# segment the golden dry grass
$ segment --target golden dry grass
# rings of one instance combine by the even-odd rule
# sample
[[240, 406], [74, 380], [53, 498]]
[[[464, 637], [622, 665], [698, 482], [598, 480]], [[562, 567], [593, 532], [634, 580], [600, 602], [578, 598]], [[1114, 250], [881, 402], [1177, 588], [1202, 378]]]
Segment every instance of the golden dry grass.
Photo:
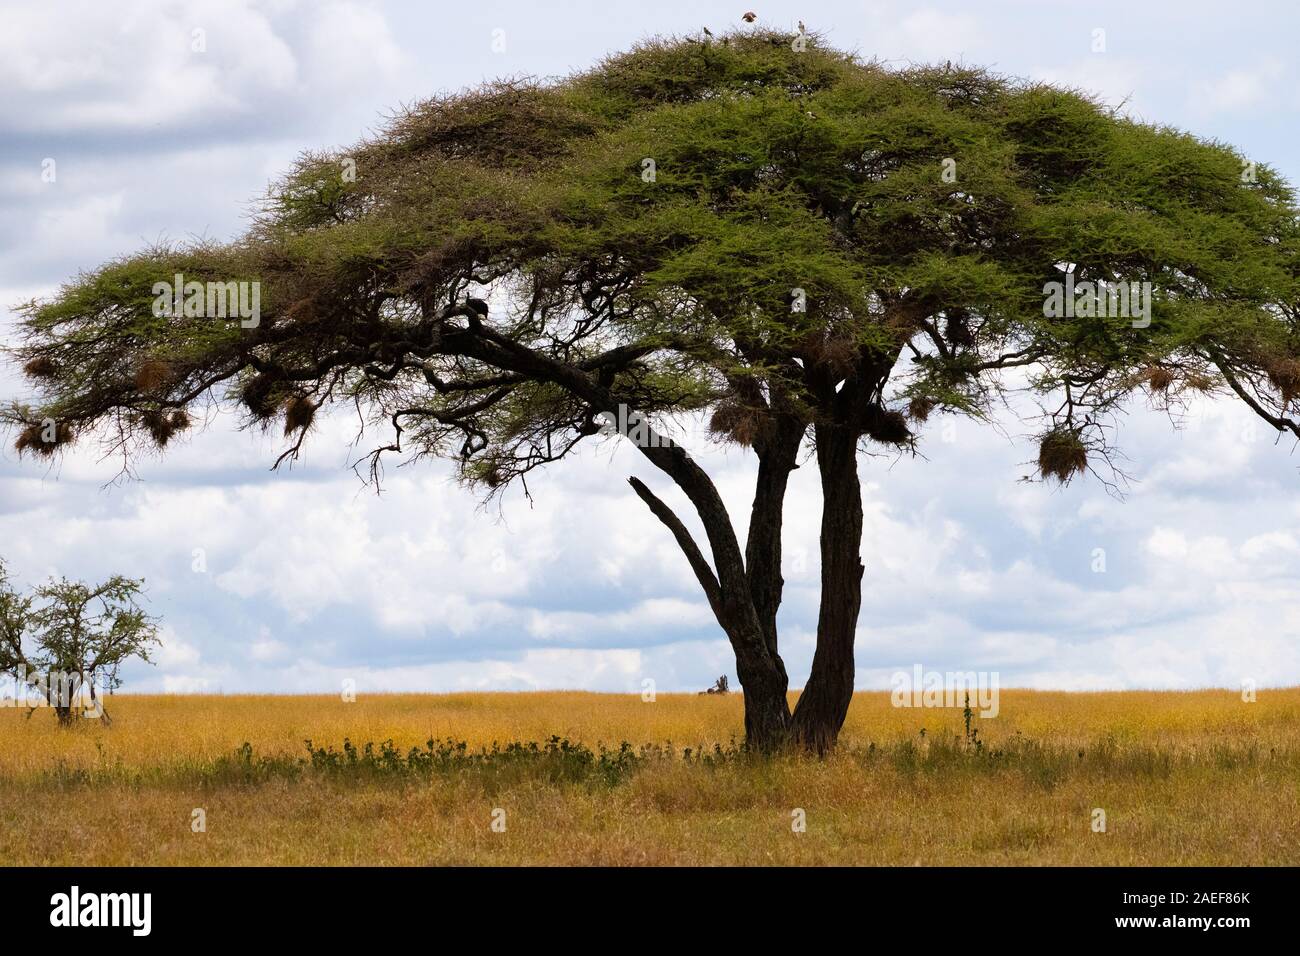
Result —
[[[350, 704], [331, 697], [241, 696], [113, 697], [114, 725], [59, 729], [50, 714], [0, 709], [0, 854], [9, 864], [718, 864], [1300, 864], [1300, 688], [1262, 691], [1252, 704], [1229, 691], [1078, 693], [1002, 691], [1000, 716], [977, 723], [988, 748], [1019, 756], [993, 759], [953, 739], [962, 732], [961, 710], [894, 709], [886, 693], [857, 694], [842, 739], [842, 753], [831, 759], [728, 760], [714, 766], [657, 760], [617, 784], [557, 783], [527, 773], [501, 778], [459, 773], [403, 778], [310, 774], [239, 782], [205, 770], [249, 741], [257, 754], [303, 756], [305, 737], [321, 745], [393, 739], [402, 749], [447, 736], [475, 746], [560, 735], [588, 744], [671, 742], [678, 748], [725, 743], [741, 730], [741, 698], [662, 694], [654, 704], [629, 696], [578, 693], [377, 695]], [[192, 809], [206, 810], [207, 833], [191, 833]], [[1107, 833], [1091, 832], [1093, 808], [1106, 810]], [[507, 811], [504, 834], [489, 827], [496, 807]], [[795, 808], [806, 811], [807, 832], [791, 831]]]

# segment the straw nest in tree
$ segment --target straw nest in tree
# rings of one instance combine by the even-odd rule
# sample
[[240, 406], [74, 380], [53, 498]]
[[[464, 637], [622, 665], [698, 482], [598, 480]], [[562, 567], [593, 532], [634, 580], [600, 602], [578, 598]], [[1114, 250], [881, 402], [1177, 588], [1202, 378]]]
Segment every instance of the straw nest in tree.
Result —
[[135, 371], [134, 382], [138, 390], [145, 393], [154, 392], [172, 380], [172, 366], [165, 361], [155, 358], [146, 358]]
[[839, 375], [849, 375], [856, 369], [861, 353], [859, 345], [851, 338], [841, 335], [817, 335], [811, 337], [804, 342], [802, 350], [806, 361], [815, 366], [824, 366]]
[[43, 379], [54, 378], [60, 373], [60, 367], [56, 361], [47, 356], [38, 356], [25, 363], [23, 367], [25, 374], [32, 378]]
[[1167, 392], [1176, 380], [1173, 372], [1163, 367], [1154, 366], [1144, 370], [1141, 374], [1143, 380], [1152, 393], [1162, 394]]
[[934, 400], [919, 396], [909, 400], [907, 416], [918, 423], [925, 423], [938, 404]]
[[719, 402], [710, 419], [708, 426], [710, 433], [721, 440], [733, 442], [745, 447], [751, 447], [757, 438], [763, 425], [763, 416], [761, 410], [734, 398], [727, 398]]
[[1289, 405], [1300, 393], [1300, 361], [1293, 358], [1280, 358], [1270, 362], [1266, 369], [1266, 373], [1270, 382], [1280, 395], [1284, 407]]
[[279, 383], [274, 377], [265, 373], [257, 373], [245, 382], [239, 392], [240, 401], [257, 421], [267, 421], [275, 415], [279, 405], [275, 393]]
[[72, 428], [68, 423], [35, 423], [27, 426], [21, 430], [14, 444], [15, 449], [20, 455], [29, 450], [43, 457], [51, 457], [58, 447], [70, 443], [74, 436]]
[[305, 431], [311, 427], [317, 408], [316, 404], [304, 394], [297, 394], [290, 397], [285, 404], [285, 419], [284, 434], [287, 436], [297, 431]]
[[1041, 437], [1038, 461], [1039, 474], [1045, 479], [1053, 478], [1062, 484], [1068, 483], [1074, 475], [1082, 473], [1087, 470], [1088, 458], [1088, 450], [1077, 431], [1069, 428], [1056, 428]]
[[900, 445], [908, 443], [913, 436], [907, 424], [906, 418], [901, 412], [884, 409], [878, 406], [874, 406], [868, 411], [865, 423], [865, 433], [874, 440], [883, 444]]
[[142, 417], [142, 421], [158, 448], [164, 448], [174, 435], [189, 428], [191, 424], [191, 419], [188, 413], [182, 409], [158, 409], [145, 412]]

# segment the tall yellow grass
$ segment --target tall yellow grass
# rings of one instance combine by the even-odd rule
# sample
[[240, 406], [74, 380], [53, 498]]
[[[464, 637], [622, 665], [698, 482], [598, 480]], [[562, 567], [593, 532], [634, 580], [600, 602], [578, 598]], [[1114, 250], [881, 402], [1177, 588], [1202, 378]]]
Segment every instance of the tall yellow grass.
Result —
[[[990, 749], [1030, 740], [1054, 757], [1040, 768], [1030, 762], [1011, 767], [972, 758], [935, 766], [861, 757], [870, 749], [919, 748], [962, 731], [961, 710], [893, 708], [886, 693], [857, 694], [842, 739], [844, 753], [825, 761], [793, 758], [710, 767], [656, 763], [613, 788], [555, 784], [524, 778], [501, 788], [456, 775], [402, 782], [305, 778], [226, 786], [200, 777], [150, 777], [151, 769], [201, 765], [229, 754], [248, 741], [257, 753], [302, 755], [307, 737], [320, 746], [391, 739], [404, 748], [446, 736], [478, 745], [559, 735], [589, 744], [671, 742], [679, 748], [724, 743], [741, 733], [740, 696], [661, 695], [651, 704], [632, 696], [575, 693], [372, 695], [351, 703], [325, 696], [120, 696], [108, 701], [114, 724], [59, 728], [49, 712], [0, 711], [0, 853], [9, 863], [190, 864], [520, 863], [1225, 864], [1300, 864], [1300, 688], [1261, 691], [1253, 704], [1228, 691], [1091, 693], [1002, 692], [999, 717], [975, 722]], [[101, 783], [81, 784], [66, 770], [113, 768]], [[1100, 749], [1115, 756], [1104, 763], [1066, 757]], [[190, 818], [197, 807], [206, 813], [207, 831], [194, 834]], [[1093, 810], [1106, 810], [1107, 832], [1092, 832]], [[491, 813], [506, 810], [506, 833], [491, 830]], [[791, 829], [797, 809], [807, 817], [806, 832]]]

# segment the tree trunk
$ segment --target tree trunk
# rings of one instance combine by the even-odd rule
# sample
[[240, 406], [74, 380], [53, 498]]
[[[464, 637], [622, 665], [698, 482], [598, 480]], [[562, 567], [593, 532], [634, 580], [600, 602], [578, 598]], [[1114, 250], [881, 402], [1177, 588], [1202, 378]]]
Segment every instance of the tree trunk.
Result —
[[784, 664], [779, 655], [776, 617], [782, 600], [784, 580], [782, 574], [782, 533], [785, 498], [790, 472], [794, 469], [806, 426], [792, 417], [778, 417], [773, 422], [772, 433], [756, 444], [759, 464], [750, 519], [745, 560], [751, 596], [769, 653], [774, 659], [782, 679], [788, 684]]
[[816, 648], [809, 678], [797, 703], [792, 720], [792, 737], [798, 745], [822, 755], [833, 749], [852, 699], [855, 672], [854, 639], [861, 603], [861, 585], [864, 569], [860, 558], [863, 518], [861, 495], [857, 469], [857, 430], [849, 426], [817, 425], [815, 432], [823, 495], [820, 548], [821, 556], [821, 598]]
[[629, 483], [650, 509], [673, 534], [702, 587], [718, 621], [730, 640], [737, 664], [737, 676], [744, 692], [747, 746], [766, 753], [783, 747], [788, 739], [790, 715], [787, 693], [788, 681], [783, 664], [769, 643], [755, 608], [744, 563], [728, 513], [710, 478], [677, 446], [663, 452], [663, 446], [638, 446], [690, 496], [705, 529], [716, 566], [716, 574], [680, 519], [638, 479], [629, 477]]
[[112, 720], [105, 708], [102, 701], [96, 693], [95, 689], [94, 680], [87, 682], [93, 707], [93, 711], [97, 714], [101, 723], [105, 726], [111, 726]]
[[77, 717], [75, 706], [78, 687], [75, 680], [65, 672], [51, 669], [45, 676], [45, 694], [47, 702], [54, 710], [58, 723], [64, 726], [72, 725]]
[[788, 678], [779, 658], [774, 659], [766, 655], [752, 657], [737, 655], [737, 676], [742, 688], [744, 699], [745, 740], [747, 748], [757, 752], [772, 753], [785, 747], [789, 739], [791, 716], [787, 696]]
[[779, 652], [776, 620], [782, 597], [784, 581], [782, 574], [782, 536], [784, 501], [790, 472], [794, 469], [806, 425], [792, 417], [784, 416], [774, 419], [772, 432], [756, 445], [759, 464], [746, 547], [746, 573], [749, 584], [749, 593], [762, 633], [767, 663], [751, 669], [747, 677], [741, 673], [738, 658], [738, 677], [745, 692], [746, 740], [751, 749], [772, 753], [788, 744], [791, 719], [788, 698], [788, 675]]

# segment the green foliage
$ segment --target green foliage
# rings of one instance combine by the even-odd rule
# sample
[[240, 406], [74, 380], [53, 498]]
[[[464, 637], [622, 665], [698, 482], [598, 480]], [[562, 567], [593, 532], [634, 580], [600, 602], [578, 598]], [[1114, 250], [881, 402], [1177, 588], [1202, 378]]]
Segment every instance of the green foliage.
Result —
[[157, 641], [157, 622], [140, 607], [143, 581], [115, 576], [96, 586], [63, 579], [51, 580], [25, 597], [14, 590], [0, 561], [0, 672], [28, 685], [45, 697], [62, 719], [66, 719], [82, 687], [108, 689], [120, 686], [119, 667], [132, 657], [147, 661]]
[[663, 759], [664, 755], [659, 749], [648, 745], [637, 750], [625, 741], [613, 751], [599, 744], [595, 750], [557, 735], [540, 744], [536, 741], [499, 743], [473, 751], [464, 742], [428, 740], [423, 748], [412, 748], [404, 754], [389, 739], [377, 746], [369, 742], [359, 749], [346, 738], [341, 751], [313, 746], [311, 741], [306, 741], [311, 770], [327, 774], [394, 776], [457, 773], [473, 773], [498, 777], [534, 776], [552, 783], [597, 783], [612, 785], [621, 781], [640, 764], [652, 759]]
[[[524, 779], [543, 781], [550, 784], [616, 786], [644, 766], [673, 759], [678, 756], [670, 744], [634, 746], [625, 741], [611, 749], [599, 743], [595, 748], [554, 735], [543, 742], [531, 741], [494, 742], [491, 746], [472, 749], [463, 741], [429, 739], [422, 747], [398, 748], [391, 739], [358, 747], [345, 738], [341, 749], [317, 746], [310, 740], [305, 741], [307, 757], [295, 759], [284, 755], [255, 755], [252, 746], [246, 742], [232, 755], [219, 759], [206, 773], [215, 778], [249, 783], [308, 774], [351, 781], [360, 778], [399, 780], [416, 780], [434, 775], [470, 775], [485, 785], [502, 785]], [[686, 750], [680, 757], [687, 762], [712, 763], [738, 757], [742, 750], [733, 741], [727, 749], [715, 744], [714, 752]]]
[[[39, 783], [69, 789], [102, 785], [253, 786], [284, 780], [335, 783], [349, 788], [363, 781], [407, 785], [438, 778], [461, 778], [489, 791], [535, 781], [549, 785], [601, 788], [623, 785], [640, 773], [655, 773], [680, 763], [709, 772], [724, 772], [739, 765], [753, 767], [766, 777], [774, 762], [818, 759], [807, 755], [763, 756], [733, 741], [680, 750], [671, 743], [590, 747], [555, 735], [544, 742], [519, 741], [476, 748], [452, 739], [428, 741], [404, 751], [390, 740], [358, 746], [345, 739], [341, 749], [305, 742], [307, 754], [257, 753], [249, 743], [214, 759], [185, 759], [144, 769], [101, 755], [92, 767], [58, 763], [42, 775]], [[841, 748], [840, 756], [868, 773], [880, 765], [919, 779], [955, 779], [974, 776], [992, 776], [1021, 781], [1048, 792], [1073, 775], [1134, 781], [1169, 778], [1173, 773], [1196, 767], [1253, 772], [1270, 767], [1300, 772], [1300, 752], [1230, 742], [1197, 749], [1120, 742], [1108, 735], [1074, 744], [1046, 743], [1015, 732], [990, 745], [970, 725], [962, 734], [939, 734]]]
[[[18, 355], [42, 390], [38, 400], [9, 408], [7, 421], [24, 429], [47, 417], [69, 424], [69, 441], [98, 430], [112, 442], [158, 441], [157, 418], [214, 396], [242, 401], [254, 376], [270, 377], [274, 402], [247, 409], [262, 424], [293, 394], [318, 404], [359, 402], [373, 425], [396, 429], [401, 452], [457, 458], [464, 478], [495, 487], [565, 453], [594, 430], [591, 406], [547, 373], [432, 316], [472, 295], [493, 301], [490, 329], [534, 355], [582, 369], [650, 415], [690, 411], [762, 393], [808, 425], [838, 414], [829, 387], [844, 377], [862, 387], [865, 423], [899, 404], [983, 418], [1009, 387], [1005, 369], [1026, 369], [1016, 383], [1052, 400], [1045, 433], [1077, 432], [1104, 453], [1104, 417], [1136, 393], [1163, 405], [1195, 392], [1231, 390], [1278, 428], [1291, 428], [1300, 364], [1300, 241], [1294, 191], [1275, 171], [1222, 144], [1121, 117], [1086, 94], [951, 65], [893, 70], [826, 47], [817, 36], [800, 52], [783, 35], [757, 29], [721, 37], [651, 40], [566, 80], [508, 80], [417, 104], [396, 115], [381, 133], [348, 149], [307, 154], [268, 192], [250, 234], [234, 244], [155, 249], [84, 274], [51, 301], [28, 306]], [[151, 315], [150, 285], [179, 271], [200, 280], [258, 279], [264, 316], [259, 328]], [[1079, 281], [1149, 282], [1154, 290], [1149, 325], [1114, 316], [1046, 317], [1045, 282]], [[612, 349], [636, 345], [635, 358], [595, 367]]]

